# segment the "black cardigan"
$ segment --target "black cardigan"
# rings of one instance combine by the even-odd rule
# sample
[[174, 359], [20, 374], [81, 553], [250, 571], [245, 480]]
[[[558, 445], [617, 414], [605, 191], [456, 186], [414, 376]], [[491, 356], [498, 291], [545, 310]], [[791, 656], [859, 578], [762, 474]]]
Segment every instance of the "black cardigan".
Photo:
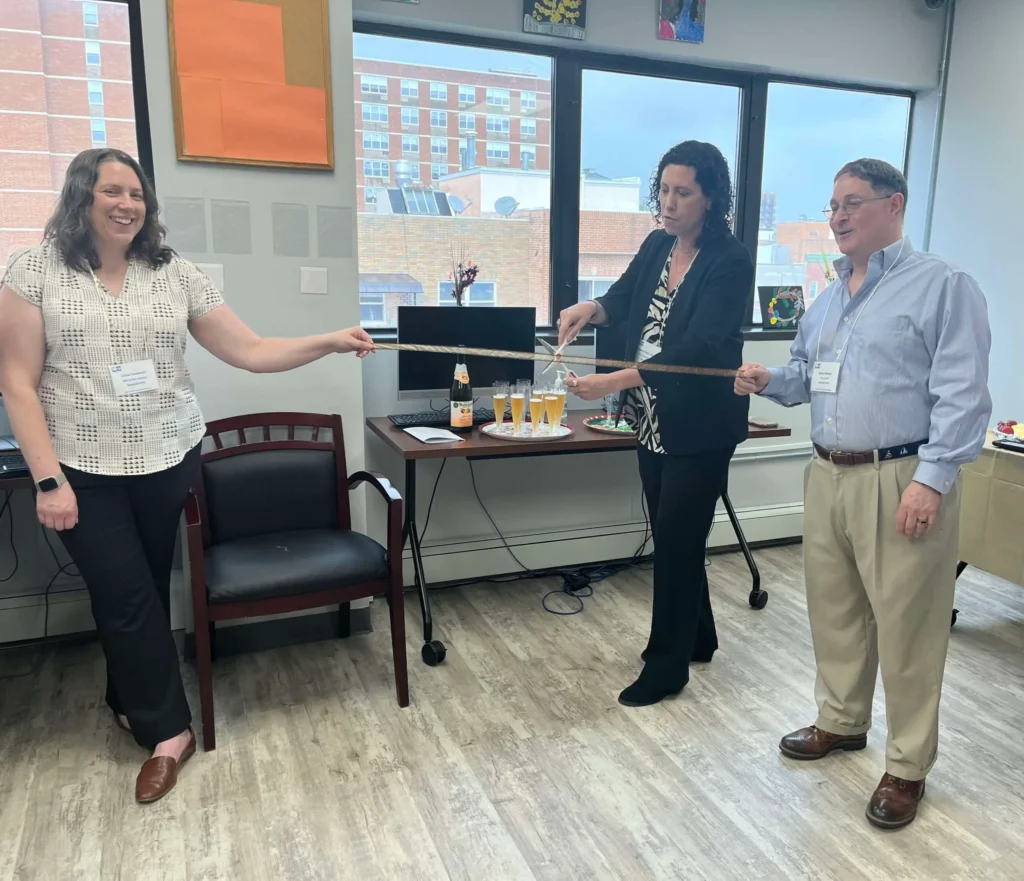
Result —
[[[746, 322], [754, 276], [754, 266], [749, 252], [731, 233], [722, 238], [703, 245], [676, 294], [663, 333], [663, 350], [649, 362], [692, 366], [736, 369], [742, 364], [743, 326]], [[668, 455], [684, 455], [736, 445], [747, 439], [748, 397], [734, 394], [732, 378], [640, 371], [645, 384], [656, 390], [662, 447]], [[627, 324], [625, 360], [634, 360], [653, 296], [675, 238], [659, 229], [648, 236], [624, 273], [598, 301], [603, 306], [611, 325]]]

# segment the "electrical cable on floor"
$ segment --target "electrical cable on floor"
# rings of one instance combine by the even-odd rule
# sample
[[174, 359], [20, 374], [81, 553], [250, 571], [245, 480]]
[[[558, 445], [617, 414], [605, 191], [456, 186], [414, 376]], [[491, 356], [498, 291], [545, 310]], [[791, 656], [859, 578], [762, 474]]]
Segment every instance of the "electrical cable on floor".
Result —
[[20, 561], [14, 539], [13, 510], [11, 508], [11, 501], [12, 491], [8, 490], [5, 494], [3, 505], [0, 508], [0, 520], [2, 520], [4, 513], [7, 513], [9, 525], [9, 542], [14, 559], [14, 565], [10, 574], [4, 577], [0, 578], [0, 583], [5, 583], [13, 579], [19, 569]]

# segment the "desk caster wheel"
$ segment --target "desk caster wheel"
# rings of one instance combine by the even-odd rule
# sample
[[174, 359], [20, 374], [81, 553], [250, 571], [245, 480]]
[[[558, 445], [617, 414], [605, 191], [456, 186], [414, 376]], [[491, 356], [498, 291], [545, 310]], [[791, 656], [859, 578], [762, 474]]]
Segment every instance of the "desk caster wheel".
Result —
[[429, 666], [437, 666], [445, 660], [446, 656], [446, 648], [442, 642], [434, 640], [423, 645], [421, 653], [423, 662]]
[[757, 610], [761, 610], [766, 607], [768, 600], [768, 594], [766, 590], [752, 590], [748, 599], [748, 601], [751, 607]]
[[951, 623], [950, 625], [951, 629], [956, 625], [958, 617], [958, 609], [953, 609], [951, 617]]

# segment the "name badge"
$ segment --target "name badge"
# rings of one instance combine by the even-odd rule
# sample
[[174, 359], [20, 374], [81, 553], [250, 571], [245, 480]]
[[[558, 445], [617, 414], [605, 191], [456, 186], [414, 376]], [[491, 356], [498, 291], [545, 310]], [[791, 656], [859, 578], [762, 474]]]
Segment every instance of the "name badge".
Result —
[[841, 363], [837, 362], [816, 362], [813, 369], [810, 389], [812, 393], [819, 393], [833, 394], [837, 393]]
[[646, 361], [658, 354], [662, 351], [661, 347], [657, 344], [645, 341], [641, 341], [638, 347], [635, 360], [638, 362]]
[[158, 390], [158, 383], [153, 359], [144, 360], [111, 366], [110, 371], [115, 392], [119, 397], [129, 395]]

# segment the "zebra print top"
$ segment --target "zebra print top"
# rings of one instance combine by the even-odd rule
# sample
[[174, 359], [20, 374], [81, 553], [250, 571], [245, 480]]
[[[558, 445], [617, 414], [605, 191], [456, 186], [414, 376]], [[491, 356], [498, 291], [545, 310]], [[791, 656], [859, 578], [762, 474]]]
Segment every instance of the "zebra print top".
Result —
[[[630, 397], [624, 412], [627, 422], [637, 434], [638, 442], [652, 452], [663, 454], [658, 417], [656, 390], [641, 384]], [[647, 319], [641, 334], [640, 342], [662, 347], [662, 332], [678, 287], [669, 291], [669, 274], [672, 256], [670, 251], [649, 308]]]

